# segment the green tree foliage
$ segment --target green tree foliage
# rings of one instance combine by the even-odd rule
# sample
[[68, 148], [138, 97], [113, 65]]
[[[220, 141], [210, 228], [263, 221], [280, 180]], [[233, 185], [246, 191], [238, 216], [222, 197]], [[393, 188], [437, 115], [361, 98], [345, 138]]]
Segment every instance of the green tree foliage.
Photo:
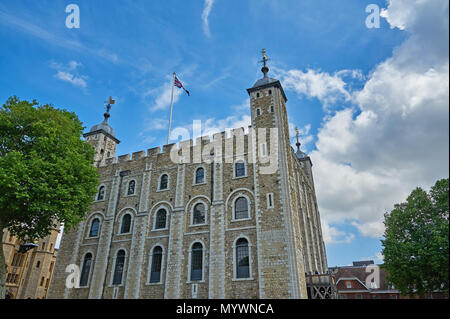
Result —
[[[59, 223], [64, 223], [65, 229], [72, 229], [82, 220], [93, 200], [98, 183], [97, 169], [92, 165], [94, 158], [94, 149], [81, 139], [83, 127], [77, 116], [73, 113], [46, 105], [39, 106], [37, 102], [20, 101], [17, 97], [10, 97], [0, 109], [0, 230], [7, 230], [22, 240], [30, 240], [37, 237], [42, 238], [50, 234], [52, 228], [59, 227]], [[4, 296], [5, 277], [4, 272], [4, 255], [0, 250], [0, 274], [0, 298]]]
[[436, 182], [428, 194], [422, 188], [417, 188], [410, 194], [405, 203], [396, 204], [391, 212], [385, 214], [385, 238], [382, 242], [385, 267], [389, 274], [388, 281], [392, 284], [404, 295], [412, 295], [416, 293], [422, 298], [425, 293], [437, 290], [448, 291], [449, 283], [449, 179], [443, 179]]

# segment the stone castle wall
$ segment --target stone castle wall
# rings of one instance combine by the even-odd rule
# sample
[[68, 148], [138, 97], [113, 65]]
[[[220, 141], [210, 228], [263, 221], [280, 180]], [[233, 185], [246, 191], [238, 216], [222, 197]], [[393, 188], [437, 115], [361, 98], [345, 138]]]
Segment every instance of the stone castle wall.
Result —
[[[94, 202], [85, 220], [79, 224], [76, 230], [64, 234], [49, 297], [56, 298], [306, 298], [305, 272], [313, 273], [326, 271], [327, 267], [315, 194], [310, 168], [299, 161], [290, 146], [285, 102], [279, 90], [274, 87], [270, 90], [259, 90], [260, 95], [251, 94], [252, 125], [245, 134], [243, 128], [233, 130], [230, 136], [224, 132], [215, 134], [212, 140], [208, 137], [198, 138], [195, 143], [191, 140], [158, 148], [107, 159], [99, 165], [100, 185], [106, 188], [104, 200]], [[88, 286], [72, 289], [65, 287], [65, 268], [70, 264], [82, 265], [86, 253], [91, 253], [93, 257]], [[249, 240], [250, 278], [235, 278], [235, 244], [240, 237]], [[194, 282], [189, 281], [191, 248], [196, 241], [203, 245], [203, 280]], [[161, 282], [149, 283], [152, 250], [157, 245], [163, 248]], [[250, 218], [243, 220], [233, 220], [233, 201], [242, 195], [250, 202]], [[116, 253], [122, 248], [126, 253], [122, 285], [112, 285]], [[205, 225], [191, 225], [193, 208], [199, 202], [207, 207]], [[154, 229], [155, 215], [160, 208], [167, 209], [167, 229]], [[128, 234], [119, 234], [122, 216], [127, 213], [132, 215], [132, 231]], [[267, 148], [269, 164], [253, 160], [262, 153], [261, 135], [265, 135], [264, 143]], [[246, 172], [244, 177], [234, 177], [236, 160], [245, 160]], [[89, 232], [94, 217], [100, 220], [99, 236], [90, 239]], [[195, 171], [200, 167], [205, 170], [205, 182], [200, 184], [194, 182]], [[169, 176], [168, 189], [160, 191], [158, 187], [162, 173]], [[133, 195], [126, 195], [128, 183], [132, 180], [137, 184]], [[271, 160], [276, 159], [276, 170], [267, 170]], [[274, 138], [270, 133], [270, 127], [279, 133]], [[259, 128], [268, 129], [260, 133]]]

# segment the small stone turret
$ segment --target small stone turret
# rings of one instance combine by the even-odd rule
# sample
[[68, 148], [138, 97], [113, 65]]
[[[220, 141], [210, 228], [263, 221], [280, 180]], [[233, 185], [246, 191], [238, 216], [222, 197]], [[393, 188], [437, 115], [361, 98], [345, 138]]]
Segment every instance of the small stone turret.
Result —
[[106, 161], [116, 156], [117, 146], [120, 142], [115, 136], [115, 133], [112, 127], [108, 124], [108, 120], [110, 116], [109, 112], [112, 104], [114, 104], [114, 100], [110, 98], [106, 113], [104, 113], [104, 118], [103, 122], [93, 126], [89, 132], [83, 135], [87, 142], [93, 146], [95, 150], [94, 164], [98, 167], [105, 165]]

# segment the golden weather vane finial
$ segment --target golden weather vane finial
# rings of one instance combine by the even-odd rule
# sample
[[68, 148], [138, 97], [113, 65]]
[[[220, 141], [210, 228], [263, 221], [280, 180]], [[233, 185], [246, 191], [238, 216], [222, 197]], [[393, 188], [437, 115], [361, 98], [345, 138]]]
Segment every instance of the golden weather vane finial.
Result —
[[113, 100], [111, 96], [110, 96], [108, 101], [103, 102], [108, 105], [106, 105], [107, 109], [107, 112], [108, 114], [111, 107], [111, 105], [115, 104], [115, 100]]

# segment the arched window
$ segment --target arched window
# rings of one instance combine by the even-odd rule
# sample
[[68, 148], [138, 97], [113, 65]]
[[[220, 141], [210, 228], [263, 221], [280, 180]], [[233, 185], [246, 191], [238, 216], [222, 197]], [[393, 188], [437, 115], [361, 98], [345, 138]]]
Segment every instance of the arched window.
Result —
[[36, 268], [39, 268], [40, 266], [40, 261], [37, 261]]
[[249, 218], [248, 203], [247, 199], [244, 197], [239, 197], [235, 202], [235, 219], [244, 219]]
[[165, 229], [166, 227], [166, 216], [167, 218], [166, 210], [164, 209], [159, 209], [156, 214], [155, 229]]
[[85, 256], [82, 267], [81, 275], [80, 280], [80, 286], [87, 286], [92, 262], [92, 255], [91, 253], [87, 253]]
[[162, 258], [162, 249], [159, 245], [153, 249], [151, 268], [150, 281], [150, 283], [157, 283], [161, 281]]
[[133, 195], [135, 194], [135, 190], [136, 182], [133, 180], [131, 180], [128, 184], [127, 196], [128, 195]]
[[235, 163], [235, 177], [240, 177], [245, 176], [245, 163], [242, 161], [240, 161]]
[[256, 115], [259, 116], [261, 115], [261, 109], [257, 108], [259, 109], [256, 109]]
[[168, 176], [169, 175], [165, 174], [161, 176], [160, 181], [160, 185], [159, 189], [162, 190], [164, 190], [168, 188]]
[[192, 246], [191, 259], [191, 276], [190, 280], [193, 281], [198, 281], [202, 280], [203, 270], [203, 247], [201, 243], [196, 243]]
[[123, 250], [119, 250], [121, 251], [118, 251], [116, 258], [113, 280], [112, 284], [115, 285], [120, 285], [122, 282], [123, 273], [124, 269], [125, 261], [125, 251]]
[[200, 203], [199, 203], [194, 206], [193, 215], [193, 224], [195, 225], [199, 224], [203, 224], [206, 222], [205, 213], [205, 208], [204, 204]]
[[203, 183], [205, 182], [204, 177], [205, 177], [204, 174], [204, 169], [202, 168], [198, 168], [196, 171], [195, 182], [196, 184]]
[[97, 197], [97, 200], [104, 200], [105, 196], [105, 186], [101, 186], [99, 189]]
[[92, 220], [89, 236], [90, 237], [96, 237], [98, 236], [100, 221], [98, 218], [96, 218]]
[[244, 238], [240, 238], [236, 243], [236, 248], [235, 246], [236, 252], [235, 251], [236, 261], [236, 278], [248, 278], [250, 277], [249, 254], [249, 250], [248, 241]]
[[131, 229], [131, 215], [129, 214], [125, 214], [122, 218], [120, 233], [123, 234], [129, 233]]

